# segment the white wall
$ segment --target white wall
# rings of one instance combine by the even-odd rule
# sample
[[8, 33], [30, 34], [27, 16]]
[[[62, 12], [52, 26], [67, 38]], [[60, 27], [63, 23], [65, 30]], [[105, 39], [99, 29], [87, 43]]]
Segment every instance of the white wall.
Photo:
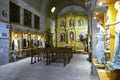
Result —
[[[9, 21], [9, 0], [0, 0], [0, 21]], [[7, 15], [8, 16], [3, 16], [2, 13], [4, 10], [5, 12]]]

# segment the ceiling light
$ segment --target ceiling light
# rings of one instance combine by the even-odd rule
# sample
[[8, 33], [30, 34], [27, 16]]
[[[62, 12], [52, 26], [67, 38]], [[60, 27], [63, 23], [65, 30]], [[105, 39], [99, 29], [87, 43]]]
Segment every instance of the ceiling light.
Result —
[[98, 13], [95, 14], [98, 15]]
[[52, 7], [51, 12], [54, 13], [54, 12], [56, 8], [57, 7]]
[[103, 2], [101, 2], [97, 5], [102, 6], [103, 4]]
[[93, 17], [93, 19], [98, 19], [95, 17]]

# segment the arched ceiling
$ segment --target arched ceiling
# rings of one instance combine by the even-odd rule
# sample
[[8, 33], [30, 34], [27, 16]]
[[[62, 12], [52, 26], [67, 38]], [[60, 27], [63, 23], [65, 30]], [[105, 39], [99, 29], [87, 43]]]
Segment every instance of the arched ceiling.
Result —
[[37, 10], [40, 11], [42, 2], [44, 1], [42, 0], [34, 0], [36, 1], [32, 0], [22, 0], [24, 1]]
[[[43, 13], [45, 12], [46, 17], [53, 19], [60, 13], [62, 12], [62, 13], [66, 12], [65, 13], [70, 11], [75, 13], [75, 12], [79, 13], [81, 11], [84, 13], [88, 12], [87, 11], [87, 7], [86, 2], [88, 1], [92, 1], [90, 0], [34, 0], [36, 1], [30, 0], [22, 0], [24, 1], [30, 5], [37, 10]], [[55, 12], [53, 13], [51, 13], [51, 9], [54, 5], [56, 8]]]
[[[30, 0], [22, 0], [24, 1], [33, 7], [37, 10], [41, 12], [47, 16], [47, 17], [52, 18], [56, 17], [58, 15], [72, 11], [70, 12], [77, 12], [77, 13], [81, 11], [82, 10], [83, 13], [88, 13], [86, 12], [88, 7], [87, 8], [86, 2], [89, 2], [90, 1], [92, 6], [95, 7], [99, 8], [100, 7], [102, 6], [98, 6], [100, 5], [98, 4], [102, 2], [103, 3], [102, 7], [103, 6], [107, 4], [110, 4], [115, 2], [118, 0], [34, 0], [36, 1]], [[55, 6], [56, 8], [55, 13], [52, 13], [50, 12], [52, 7]], [[82, 9], [79, 8], [81, 7]]]
[[58, 16], [65, 15], [71, 13], [75, 13], [76, 15], [76, 13], [81, 15], [85, 15], [89, 14], [85, 12], [88, 12], [83, 8], [79, 6], [75, 5], [70, 5], [72, 6], [68, 6], [62, 9], [58, 14]]
[[[79, 12], [80, 10], [79, 9], [83, 9], [81, 11], [86, 11], [87, 9], [86, 3], [88, 0], [49, 0], [46, 7], [46, 14], [47, 14], [47, 17], [54, 19], [55, 17], [57, 17], [57, 16], [61, 12], [61, 10], [63, 10], [62, 12], [64, 11], [67, 12], [67, 9], [69, 11], [70, 10], [70, 11], [73, 10], [73, 12]], [[51, 13], [51, 9], [52, 7], [56, 7], [56, 9], [54, 13]], [[65, 7], [72, 6], [72, 7], [71, 7], [69, 9]], [[76, 5], [76, 6], [72, 6], [72, 5]], [[66, 8], [65, 10], [64, 8]], [[78, 8], [79, 5], [79, 8]], [[81, 8], [80, 7], [81, 7]], [[63, 9], [64, 9], [64, 10]], [[71, 9], [71, 10], [70, 10]]]

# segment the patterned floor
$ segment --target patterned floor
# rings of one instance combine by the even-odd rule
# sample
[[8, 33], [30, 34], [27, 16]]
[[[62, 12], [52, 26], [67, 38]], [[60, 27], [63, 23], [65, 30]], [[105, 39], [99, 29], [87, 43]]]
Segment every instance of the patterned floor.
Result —
[[74, 54], [72, 59], [71, 59], [70, 63], [65, 66], [67, 67], [63, 67], [63, 63], [53, 63], [49, 65], [46, 65], [45, 62], [42, 61], [35, 64], [30, 65], [30, 58], [28, 58], [12, 63], [6, 65], [0, 66], [0, 80], [97, 80], [99, 79], [95, 76], [91, 75], [91, 63], [88, 62], [87, 59], [88, 56], [84, 54]]

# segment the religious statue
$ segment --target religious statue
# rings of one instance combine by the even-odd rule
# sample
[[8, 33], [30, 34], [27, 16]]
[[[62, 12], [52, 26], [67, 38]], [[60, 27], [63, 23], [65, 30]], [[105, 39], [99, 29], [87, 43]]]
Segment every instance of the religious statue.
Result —
[[74, 40], [74, 34], [71, 30], [70, 35], [70, 40]]
[[65, 33], [61, 33], [60, 37], [60, 41], [65, 41]]
[[60, 27], [65, 27], [65, 25], [66, 25], [64, 20], [62, 19], [60, 22]]
[[118, 9], [118, 12], [116, 16], [116, 21], [112, 23], [107, 24], [107, 26], [115, 25], [115, 31], [116, 33], [115, 38], [114, 51], [114, 56], [112, 60], [112, 62], [108, 63], [112, 68], [112, 69], [116, 70], [114, 69], [120, 69], [120, 56], [119, 58], [120, 54], [120, 1], [115, 2], [115, 5], [114, 6], [117, 11]]
[[16, 50], [17, 52], [18, 48], [18, 39], [17, 34], [15, 34], [13, 42], [14, 42], [14, 50]]
[[84, 26], [84, 20], [83, 19], [79, 19], [78, 22], [78, 26]]
[[96, 53], [97, 59], [99, 64], [104, 64], [105, 62], [105, 58], [103, 50], [104, 50], [104, 38], [105, 32], [103, 27], [101, 23], [99, 23], [101, 22], [97, 23], [97, 28], [99, 28], [99, 32], [96, 34], [97, 40], [98, 41], [96, 47], [95, 51]]
[[75, 26], [75, 23], [73, 19], [71, 18], [69, 22], [69, 26], [72, 27], [70, 26]]

